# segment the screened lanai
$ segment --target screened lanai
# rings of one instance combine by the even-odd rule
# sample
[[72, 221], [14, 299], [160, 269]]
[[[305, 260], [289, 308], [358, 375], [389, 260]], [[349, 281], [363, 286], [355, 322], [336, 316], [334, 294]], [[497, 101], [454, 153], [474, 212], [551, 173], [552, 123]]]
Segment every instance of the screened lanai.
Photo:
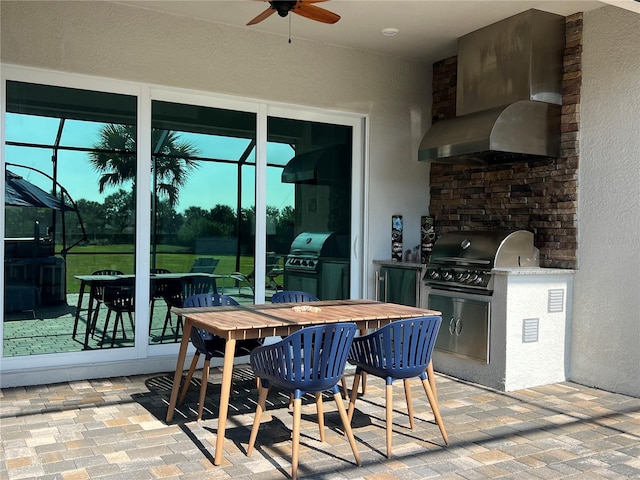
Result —
[[[63, 223], [61, 212], [41, 211], [27, 213], [5, 203], [5, 285], [33, 284], [39, 292], [34, 301], [37, 307], [4, 309], [3, 356], [12, 356], [134, 346], [136, 325], [143, 317], [149, 325], [149, 345], [177, 341], [175, 321], [169, 316], [161, 293], [154, 291], [154, 273], [178, 275], [199, 271], [198, 264], [213, 265], [205, 273], [215, 277], [216, 288], [242, 302], [268, 301], [272, 293], [283, 286], [284, 261], [295, 236], [303, 231], [325, 231], [336, 226], [336, 217], [345, 224], [339, 228], [349, 232], [349, 193], [343, 193], [346, 184], [350, 190], [350, 165], [322, 166], [323, 175], [336, 176], [335, 185], [325, 181], [289, 179], [282, 171], [300, 153], [351, 143], [350, 127], [276, 117], [268, 117], [264, 179], [266, 203], [266, 248], [269, 264], [256, 273], [256, 198], [258, 175], [256, 165], [256, 113], [159, 99], [151, 101], [150, 159], [147, 164], [140, 154], [138, 98], [125, 94], [12, 81], [6, 82], [5, 161], [24, 178], [53, 195], [60, 195], [60, 184], [75, 201], [80, 220]], [[126, 311], [120, 329], [101, 332], [109, 310], [99, 302], [87, 277], [101, 271], [134, 278], [144, 273], [136, 270], [140, 231], [147, 229], [149, 244], [149, 310]], [[41, 254], [55, 267], [24, 268], [17, 265], [34, 264], [33, 258], [11, 255], [6, 243], [15, 237], [50, 241], [53, 248]], [[143, 211], [138, 185], [148, 181], [150, 209]], [[36, 326], [49, 341], [34, 350], [30, 337]], [[55, 290], [58, 296], [56, 302], [43, 302], [42, 291]], [[261, 299], [256, 297], [255, 282], [265, 282]], [[87, 303], [96, 296], [96, 309]], [[45, 175], [32, 175], [35, 168]], [[34, 232], [36, 221], [41, 231]]]

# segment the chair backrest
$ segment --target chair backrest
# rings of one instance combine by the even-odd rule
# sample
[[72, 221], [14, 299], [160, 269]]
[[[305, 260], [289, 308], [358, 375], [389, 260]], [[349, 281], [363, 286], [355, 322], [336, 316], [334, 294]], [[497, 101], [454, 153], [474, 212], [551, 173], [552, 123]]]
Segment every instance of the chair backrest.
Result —
[[135, 302], [135, 278], [124, 278], [107, 284], [103, 286], [102, 297], [103, 302], [110, 308], [118, 308], [133, 311]]
[[220, 306], [235, 305], [239, 305], [237, 301], [228, 295], [208, 293], [203, 293], [190, 296], [185, 299], [183, 305], [186, 308]]
[[[99, 275], [110, 276], [123, 275], [123, 272], [118, 270], [112, 269], [103, 269], [101, 270], [93, 271], [91, 275]], [[93, 291], [96, 298], [102, 298], [104, 295], [105, 286], [99, 283], [93, 286]]]
[[185, 277], [178, 279], [171, 279], [167, 281], [164, 292], [164, 299], [168, 305], [182, 307], [185, 299], [191, 296], [199, 294], [213, 294], [217, 293], [215, 278], [195, 275], [191, 276], [187, 274]]
[[267, 273], [268, 273], [274, 269], [275, 269], [279, 268], [281, 256], [277, 254], [273, 253], [268, 253], [266, 257], [266, 269]]
[[348, 353], [356, 332], [356, 325], [352, 323], [334, 323], [307, 327], [297, 331], [280, 341], [276, 343], [256, 348], [251, 353], [250, 360], [256, 376], [277, 386], [287, 388], [293, 391], [298, 389], [302, 392], [320, 392], [334, 387], [340, 380], [343, 375]]
[[92, 272], [92, 275], [123, 275], [123, 272], [118, 270], [110, 269], [101, 269], [103, 270], [99, 270]]
[[188, 276], [181, 279], [181, 282], [183, 299], [196, 294], [205, 293], [217, 293], [216, 283], [215, 278], [203, 276], [204, 277], [196, 276]]
[[289, 290], [285, 290], [276, 292], [271, 298], [271, 303], [284, 303], [301, 302], [318, 301], [318, 298], [306, 292]]
[[208, 273], [213, 274], [219, 262], [219, 259], [212, 258], [208, 257], [200, 257], [195, 260], [190, 270], [190, 273]]
[[150, 272], [152, 274], [167, 274], [171, 273], [171, 271], [167, 269], [161, 268], [153, 268], [155, 269], [151, 269]]
[[358, 365], [358, 361], [364, 359], [369, 367], [375, 369], [375, 374], [381, 377], [408, 378], [418, 375], [425, 370], [430, 361], [438, 332], [442, 320], [441, 316], [427, 316], [393, 321], [370, 334], [359, 338], [353, 343], [349, 356], [349, 361]]
[[[238, 305], [238, 302], [230, 296], [220, 294], [204, 293], [188, 296], [184, 301], [183, 306], [186, 308], [193, 308], [219, 306], [234, 305]], [[191, 341], [194, 347], [202, 353], [206, 353], [208, 350], [205, 342], [214, 338], [214, 334], [200, 328], [192, 328], [190, 336]]]

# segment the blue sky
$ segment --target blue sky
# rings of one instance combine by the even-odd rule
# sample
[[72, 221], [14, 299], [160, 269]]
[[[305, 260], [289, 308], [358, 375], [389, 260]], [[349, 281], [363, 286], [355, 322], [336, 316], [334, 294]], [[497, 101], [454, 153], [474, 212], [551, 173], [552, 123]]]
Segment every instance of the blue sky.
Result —
[[[228, 164], [202, 162], [202, 166], [191, 173], [185, 186], [181, 191], [177, 212], [181, 212], [189, 206], [198, 206], [208, 209], [217, 204], [224, 204], [235, 207], [237, 183], [236, 176], [237, 166]], [[99, 195], [97, 185], [98, 173], [93, 170], [86, 152], [60, 150], [58, 156], [58, 179], [76, 202], [81, 198], [102, 202], [104, 198], [116, 190], [112, 188]], [[5, 133], [7, 141], [24, 142], [49, 145], [54, 144], [59, 124], [59, 119], [13, 114], [7, 114]], [[247, 146], [248, 140], [183, 133], [182, 139], [195, 145], [199, 152], [199, 156], [233, 160], [237, 159]], [[90, 147], [96, 143], [102, 123], [66, 120], [60, 144], [64, 146]], [[52, 175], [51, 149], [6, 146], [5, 161], [33, 167]], [[281, 169], [269, 168], [267, 173], [268, 205], [280, 209], [294, 202], [294, 185], [280, 183]], [[270, 163], [285, 164], [293, 156], [293, 150], [287, 145], [269, 144], [267, 153]], [[45, 190], [50, 191], [50, 180], [25, 168], [7, 167]], [[243, 207], [254, 205], [254, 183], [252, 178], [243, 188]]]

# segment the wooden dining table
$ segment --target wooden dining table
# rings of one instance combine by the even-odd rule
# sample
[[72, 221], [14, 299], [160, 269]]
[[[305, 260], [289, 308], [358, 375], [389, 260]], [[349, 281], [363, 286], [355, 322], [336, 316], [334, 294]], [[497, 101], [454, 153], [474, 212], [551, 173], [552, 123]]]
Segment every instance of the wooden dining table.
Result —
[[395, 320], [432, 315], [440, 315], [440, 312], [415, 307], [364, 299], [366, 300], [333, 300], [305, 303], [290, 303], [188, 308], [173, 308], [172, 312], [184, 317], [184, 328], [175, 371], [166, 421], [172, 422], [181, 382], [192, 327], [201, 328], [225, 339], [225, 353], [223, 361], [222, 380], [219, 405], [217, 435], [214, 460], [216, 466], [222, 462], [223, 447], [232, 381], [232, 373], [236, 340], [262, 338], [274, 336], [286, 336], [306, 326], [343, 322], [353, 322], [362, 331], [378, 328]]

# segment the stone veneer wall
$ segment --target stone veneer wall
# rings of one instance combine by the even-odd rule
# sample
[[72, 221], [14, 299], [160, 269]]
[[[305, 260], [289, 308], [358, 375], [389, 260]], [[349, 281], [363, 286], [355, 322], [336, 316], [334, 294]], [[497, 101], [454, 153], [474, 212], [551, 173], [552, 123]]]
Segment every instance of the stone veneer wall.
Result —
[[[582, 12], [566, 17], [566, 42], [563, 63], [561, 138], [561, 157], [508, 164], [487, 166], [432, 164], [430, 178], [430, 214], [435, 217], [437, 235], [458, 229], [467, 230], [525, 229], [534, 232], [536, 246], [540, 251], [540, 263], [542, 267], [577, 268], [577, 208], [579, 148], [579, 129], [582, 41]], [[433, 64], [433, 90], [432, 121], [455, 117], [457, 57], [451, 57]]]

